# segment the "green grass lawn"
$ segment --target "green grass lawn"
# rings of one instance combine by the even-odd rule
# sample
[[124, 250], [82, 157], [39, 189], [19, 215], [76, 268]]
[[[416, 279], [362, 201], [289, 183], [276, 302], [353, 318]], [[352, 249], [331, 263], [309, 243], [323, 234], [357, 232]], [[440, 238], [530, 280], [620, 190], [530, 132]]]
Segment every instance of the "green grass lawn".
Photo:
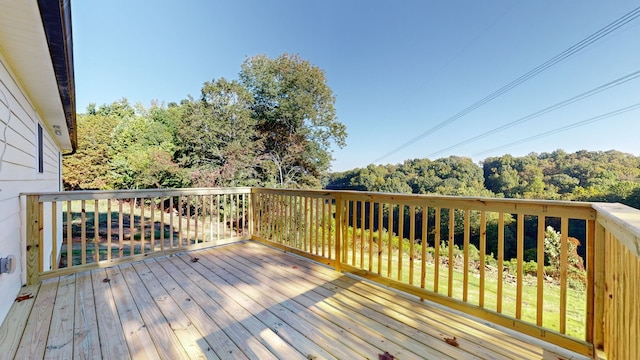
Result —
[[[586, 330], [586, 291], [568, 288], [567, 292], [566, 317], [566, 334], [579, 339], [584, 339]], [[543, 292], [543, 319], [542, 326], [556, 331], [560, 331], [560, 286], [556, 284], [545, 281]], [[526, 274], [522, 290], [521, 320], [535, 324], [538, 305], [537, 300], [537, 282], [535, 277]], [[498, 295], [498, 282], [499, 276], [497, 272], [486, 272], [484, 286], [484, 308], [497, 312]], [[517, 288], [515, 283], [503, 280], [502, 295], [502, 314], [512, 317], [516, 316], [516, 296]], [[480, 294], [480, 277], [477, 270], [468, 272], [467, 289], [467, 303], [479, 306]], [[464, 272], [454, 266], [452, 279], [451, 298], [463, 301], [464, 277]], [[448, 295], [449, 269], [445, 263], [439, 266], [438, 287], [437, 292], [443, 295]], [[368, 249], [364, 249], [364, 260], [361, 264], [360, 250], [358, 246], [355, 253], [355, 264], [353, 264], [353, 253], [350, 247], [347, 258], [342, 260], [346, 263], [359, 267], [363, 264], [362, 269], [369, 270]], [[435, 265], [432, 259], [425, 262], [426, 275], [425, 280], [425, 289], [434, 291]], [[400, 279], [403, 283], [409, 283], [410, 273], [410, 261], [408, 253], [403, 252], [402, 265], [402, 271]], [[390, 278], [398, 281], [398, 249], [394, 248], [392, 252], [392, 270]], [[380, 274], [386, 277], [388, 268], [387, 248], [384, 244], [380, 265]], [[415, 259], [414, 264], [413, 285], [420, 287], [421, 260]], [[378, 262], [377, 251], [373, 251], [374, 256], [371, 263], [373, 272], [378, 272]], [[440, 253], [441, 259], [448, 258], [448, 253]]]

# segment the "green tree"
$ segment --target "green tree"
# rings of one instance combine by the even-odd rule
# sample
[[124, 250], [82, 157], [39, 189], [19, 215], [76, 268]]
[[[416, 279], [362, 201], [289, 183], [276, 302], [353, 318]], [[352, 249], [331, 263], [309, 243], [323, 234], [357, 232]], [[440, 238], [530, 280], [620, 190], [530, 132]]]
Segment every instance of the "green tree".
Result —
[[241, 68], [240, 81], [253, 95], [251, 110], [264, 144], [265, 159], [270, 160], [274, 166], [263, 166], [264, 176], [274, 178], [281, 186], [285, 183], [317, 187], [323, 174], [329, 169], [331, 160], [331, 144], [344, 147], [347, 134], [345, 126], [337, 120], [334, 106], [335, 96], [327, 84], [323, 70], [296, 55], [284, 54], [274, 59], [261, 55], [247, 58]]
[[109, 147], [112, 132], [119, 122], [119, 118], [105, 115], [100, 115], [80, 114], [77, 119], [78, 133], [78, 147], [75, 155], [63, 157], [63, 183], [65, 190], [98, 189], [113, 189], [113, 179], [110, 172], [111, 154]]
[[[172, 160], [176, 147], [171, 133], [164, 124], [145, 116], [128, 113], [120, 121], [111, 134], [110, 145], [111, 169], [115, 187], [120, 188], [136, 189], [153, 188], [180, 187], [188, 184], [182, 170]], [[147, 111], [141, 111], [148, 116]]]
[[190, 169], [193, 183], [198, 186], [224, 186], [255, 185], [259, 183], [257, 177], [263, 149], [262, 141], [256, 130], [256, 122], [252, 115], [251, 106], [253, 98], [249, 92], [237, 82], [222, 78], [216, 81], [204, 83], [200, 99], [185, 102], [181, 121], [176, 130], [179, 149], [177, 157], [182, 165]]

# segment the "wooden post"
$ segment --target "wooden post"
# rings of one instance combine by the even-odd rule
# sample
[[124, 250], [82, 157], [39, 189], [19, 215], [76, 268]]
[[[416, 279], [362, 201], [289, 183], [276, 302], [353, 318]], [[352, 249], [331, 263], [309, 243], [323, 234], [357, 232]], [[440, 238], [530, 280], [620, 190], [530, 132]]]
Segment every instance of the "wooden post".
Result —
[[[604, 317], [605, 295], [605, 261], [607, 249], [605, 247], [606, 242], [605, 229], [602, 225], [593, 221], [593, 226], [589, 221], [589, 229], [594, 228], [593, 235], [589, 235], [588, 241], [593, 238], [592, 248], [593, 246], [593, 265], [588, 271], [593, 271], [593, 288], [592, 292], [593, 296], [593, 317], [592, 334], [587, 333], [587, 340], [591, 339], [595, 349], [604, 350]], [[588, 288], [587, 297], [591, 297], [591, 290]], [[587, 256], [589, 259], [589, 248], [587, 248]], [[587, 311], [591, 310], [588, 307]]]
[[42, 262], [43, 254], [41, 254], [42, 235], [43, 225], [42, 226], [43, 211], [42, 206], [39, 202], [39, 195], [27, 195], [26, 202], [26, 251], [27, 273], [27, 285], [39, 284], [39, 275], [42, 268]]
[[336, 213], [335, 250], [336, 263], [335, 268], [336, 271], [341, 271], [341, 261], [342, 263], [341, 254], [341, 235], [344, 227], [343, 220], [343, 202], [341, 197], [339, 193], [336, 193]]
[[246, 216], [248, 216], [248, 221], [249, 237], [256, 235], [257, 231], [254, 227], [254, 220], [256, 217], [256, 213], [258, 209], [257, 203], [258, 205], [257, 195], [258, 197], [257, 189], [251, 188], [250, 195], [248, 201], [248, 211], [245, 212]]

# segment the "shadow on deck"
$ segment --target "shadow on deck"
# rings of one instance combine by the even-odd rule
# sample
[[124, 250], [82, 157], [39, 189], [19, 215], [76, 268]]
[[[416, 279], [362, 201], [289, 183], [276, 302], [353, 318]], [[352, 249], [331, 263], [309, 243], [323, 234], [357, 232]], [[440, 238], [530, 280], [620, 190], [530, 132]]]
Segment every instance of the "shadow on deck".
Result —
[[15, 303], [0, 332], [3, 350], [0, 357], [23, 359], [58, 358], [122, 359], [126, 358], [297, 359], [376, 359], [386, 352], [398, 359], [571, 359], [586, 358], [561, 348], [446, 308], [350, 275], [344, 275], [320, 264], [250, 241], [205, 249], [68, 275], [43, 281], [40, 285], [23, 288], [21, 295], [32, 294], [35, 298]]

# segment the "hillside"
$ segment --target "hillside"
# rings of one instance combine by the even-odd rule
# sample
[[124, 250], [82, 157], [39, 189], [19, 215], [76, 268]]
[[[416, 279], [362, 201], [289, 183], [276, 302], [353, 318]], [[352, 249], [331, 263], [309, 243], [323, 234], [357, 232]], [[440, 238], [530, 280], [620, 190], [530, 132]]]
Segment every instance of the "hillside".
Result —
[[372, 165], [343, 172], [332, 173], [324, 181], [325, 188], [382, 192], [521, 198], [563, 200], [620, 202], [640, 209], [640, 157], [614, 150], [606, 151], [588, 151], [584, 150], [569, 154], [561, 149], [550, 153], [534, 153], [521, 157], [507, 155], [487, 158], [479, 164], [475, 164], [470, 158], [452, 156], [435, 160], [423, 159], [406, 160], [403, 164], [387, 165]]

